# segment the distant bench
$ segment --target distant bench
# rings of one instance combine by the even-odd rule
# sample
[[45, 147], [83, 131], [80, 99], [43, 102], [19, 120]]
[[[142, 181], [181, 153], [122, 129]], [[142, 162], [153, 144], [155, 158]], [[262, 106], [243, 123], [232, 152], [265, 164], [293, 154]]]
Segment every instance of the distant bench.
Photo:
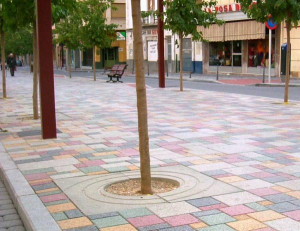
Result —
[[[123, 82], [118, 79], [122, 78], [122, 77], [127, 66], [127, 64], [114, 64], [112, 68], [108, 74], [108, 78], [111, 78], [106, 82], [121, 82], [121, 83]], [[118, 80], [113, 80], [113, 78], [115, 78]]]

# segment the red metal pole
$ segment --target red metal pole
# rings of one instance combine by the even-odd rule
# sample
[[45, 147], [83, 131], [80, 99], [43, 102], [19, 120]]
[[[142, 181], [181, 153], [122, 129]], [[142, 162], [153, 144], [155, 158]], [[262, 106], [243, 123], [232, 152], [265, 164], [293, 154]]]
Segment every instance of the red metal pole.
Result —
[[53, 61], [52, 40], [52, 23], [51, 4], [51, 0], [37, 0], [37, 18], [38, 38], [39, 60], [39, 65], [40, 97], [41, 119], [42, 135], [43, 139], [55, 138], [57, 137], [56, 130], [55, 99], [54, 84]]
[[[165, 69], [164, 50], [164, 35], [163, 22], [163, 18], [162, 20], [159, 16], [158, 21], [158, 61], [159, 79], [159, 87], [161, 88], [165, 88]], [[163, 13], [163, 5], [162, 0], [157, 0], [158, 6], [159, 15], [162, 15]]]

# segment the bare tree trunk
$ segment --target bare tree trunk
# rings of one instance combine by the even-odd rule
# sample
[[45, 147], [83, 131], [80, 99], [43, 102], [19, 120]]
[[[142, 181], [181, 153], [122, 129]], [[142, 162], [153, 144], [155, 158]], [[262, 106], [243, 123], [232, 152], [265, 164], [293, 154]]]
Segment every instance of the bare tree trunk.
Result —
[[68, 63], [69, 77], [72, 78], [71, 62], [71, 51], [68, 47], [67, 51], [68, 53]]
[[141, 13], [140, 0], [131, 0], [132, 6], [133, 29], [134, 41], [134, 52], [136, 72], [136, 83], [137, 101], [138, 119], [139, 141], [140, 160], [141, 184], [141, 194], [152, 194], [151, 179], [150, 159], [149, 146], [148, 126], [147, 105], [146, 87], [145, 82], [144, 66], [143, 47], [142, 32], [141, 17]]
[[6, 89], [6, 78], [5, 73], [6, 75], [5, 70], [6, 72], [5, 67], [5, 34], [3, 30], [3, 26], [1, 26], [1, 57], [2, 73], [2, 87], [3, 97], [4, 99], [7, 98]]
[[287, 48], [286, 65], [286, 70], [285, 87], [284, 102], [287, 103], [288, 103], [289, 93], [289, 87], [290, 69], [290, 64], [291, 50], [290, 35], [291, 27], [291, 23], [290, 21], [286, 21], [287, 39]]
[[95, 46], [93, 46], [93, 69], [94, 81], [96, 81], [96, 71], [95, 56]]
[[179, 38], [180, 42], [179, 40], [180, 48], [179, 46], [180, 52], [180, 91], [183, 91], [183, 33], [181, 33], [183, 32], [179, 33]]
[[33, 97], [32, 95], [33, 103], [33, 117], [34, 119], [38, 119], [39, 118], [38, 107], [38, 66], [39, 66], [38, 61], [38, 57], [37, 38], [37, 32], [36, 23], [34, 23], [33, 28], [33, 59], [34, 57], [33, 64]]

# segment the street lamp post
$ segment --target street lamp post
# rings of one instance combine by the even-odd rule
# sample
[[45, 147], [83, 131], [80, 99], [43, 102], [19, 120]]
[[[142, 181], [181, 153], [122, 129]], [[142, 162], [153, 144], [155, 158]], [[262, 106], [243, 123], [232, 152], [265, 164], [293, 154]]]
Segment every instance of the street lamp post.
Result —
[[163, 19], [163, 0], [157, 0], [159, 16], [158, 19], [158, 61], [159, 79], [159, 87], [161, 88], [165, 88], [165, 70], [164, 51], [164, 38]]

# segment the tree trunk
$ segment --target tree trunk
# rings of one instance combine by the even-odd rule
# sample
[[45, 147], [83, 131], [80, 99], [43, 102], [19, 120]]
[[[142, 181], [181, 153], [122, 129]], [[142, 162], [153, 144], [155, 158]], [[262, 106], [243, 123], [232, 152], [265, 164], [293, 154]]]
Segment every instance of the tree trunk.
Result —
[[33, 103], [33, 117], [34, 119], [38, 119], [39, 118], [38, 107], [38, 66], [39, 66], [38, 61], [38, 57], [37, 38], [37, 32], [36, 23], [34, 23], [33, 28], [33, 54], [34, 58], [33, 63], [33, 97], [32, 95]]
[[181, 33], [183, 32], [179, 33], [179, 38], [180, 42], [179, 40], [180, 48], [179, 46], [180, 52], [180, 91], [183, 91], [183, 33]]
[[32, 64], [31, 57], [32, 59], [31, 54], [29, 54], [29, 66], [30, 72], [29, 70], [30, 74], [32, 72], [31, 67]]
[[143, 47], [142, 32], [141, 17], [141, 13], [140, 0], [131, 0], [132, 8], [133, 27], [134, 43], [134, 52], [136, 72], [136, 83], [137, 101], [138, 119], [139, 141], [140, 161], [141, 183], [141, 194], [152, 194], [151, 179], [150, 159], [149, 146], [148, 126], [147, 105], [146, 87], [145, 82], [144, 66]]
[[287, 39], [287, 48], [286, 65], [286, 70], [285, 87], [284, 102], [287, 103], [288, 103], [289, 91], [289, 87], [290, 69], [290, 64], [291, 50], [290, 35], [291, 27], [291, 23], [290, 21], [286, 21]]
[[93, 46], [93, 69], [94, 81], [96, 81], [96, 71], [95, 56], [95, 46]]
[[68, 51], [68, 63], [69, 77], [72, 78], [71, 62], [71, 51], [68, 47], [67, 53]]
[[1, 26], [1, 57], [2, 73], [2, 87], [3, 97], [4, 99], [7, 98], [6, 89], [6, 78], [5, 71], [6, 73], [5, 66], [5, 34], [3, 30], [3, 26]]

